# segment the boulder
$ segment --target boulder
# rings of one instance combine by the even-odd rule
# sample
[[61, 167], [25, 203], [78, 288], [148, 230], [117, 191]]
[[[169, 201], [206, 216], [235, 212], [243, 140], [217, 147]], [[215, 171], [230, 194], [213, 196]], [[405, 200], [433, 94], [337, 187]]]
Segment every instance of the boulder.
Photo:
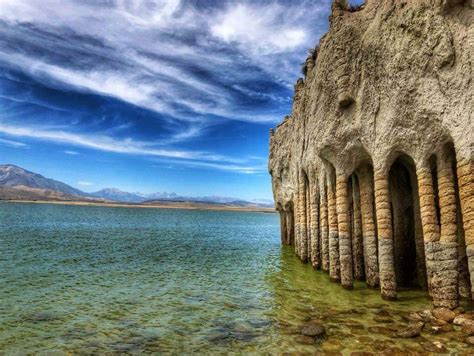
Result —
[[438, 319], [442, 320], [446, 322], [451, 323], [454, 319], [456, 316], [455, 312], [447, 308], [435, 308], [432, 313], [435, 318]]
[[474, 323], [474, 315], [469, 313], [465, 313], [459, 315], [454, 318], [453, 323], [456, 325], [462, 326], [467, 323]]

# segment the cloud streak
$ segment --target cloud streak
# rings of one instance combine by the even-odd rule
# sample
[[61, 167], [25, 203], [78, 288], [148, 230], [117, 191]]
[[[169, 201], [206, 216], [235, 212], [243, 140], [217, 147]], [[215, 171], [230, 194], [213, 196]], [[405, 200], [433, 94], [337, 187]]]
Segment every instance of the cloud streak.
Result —
[[[55, 130], [43, 130], [34, 128], [16, 127], [0, 124], [0, 133], [11, 136], [22, 137], [37, 140], [43, 140], [60, 144], [64, 144], [78, 146], [91, 149], [114, 153], [176, 159], [174, 162], [190, 167], [200, 167], [245, 173], [257, 173], [262, 171], [262, 165], [253, 166], [241, 165], [249, 161], [259, 161], [253, 157], [246, 159], [229, 157], [200, 151], [194, 151], [174, 150], [154, 148], [155, 144], [151, 142], [137, 141], [132, 139], [118, 140], [105, 136], [88, 136], [67, 132]], [[6, 139], [0, 139], [0, 144], [1, 142], [20, 147], [27, 145], [18, 142]], [[72, 155], [77, 155], [78, 153], [74, 151], [66, 150], [65, 153]]]

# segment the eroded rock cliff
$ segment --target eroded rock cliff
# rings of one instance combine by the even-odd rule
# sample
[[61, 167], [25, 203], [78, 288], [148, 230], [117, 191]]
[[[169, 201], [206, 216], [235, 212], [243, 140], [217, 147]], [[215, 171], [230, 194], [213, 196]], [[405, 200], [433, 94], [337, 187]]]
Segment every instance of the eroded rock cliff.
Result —
[[457, 307], [459, 296], [472, 297], [474, 281], [474, 202], [472, 102], [473, 89], [472, 76], [474, 54], [473, 1], [454, 0], [369, 0], [361, 8], [353, 9], [343, 0], [333, 0], [330, 29], [307, 59], [303, 68], [304, 78], [296, 82], [292, 113], [271, 133], [269, 166], [276, 205], [281, 214], [282, 242], [294, 245], [296, 253], [302, 260], [311, 262], [314, 267], [328, 271], [331, 279], [340, 280], [343, 287], [352, 288], [354, 278], [365, 279], [370, 287], [380, 286], [383, 298], [396, 298], [398, 288], [416, 286], [428, 289], [436, 306]]

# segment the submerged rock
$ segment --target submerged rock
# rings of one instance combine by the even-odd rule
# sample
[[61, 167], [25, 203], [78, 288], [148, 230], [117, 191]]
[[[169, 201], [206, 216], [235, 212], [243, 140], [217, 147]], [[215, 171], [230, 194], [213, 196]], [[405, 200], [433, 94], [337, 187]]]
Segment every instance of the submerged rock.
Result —
[[424, 323], [422, 322], [412, 322], [404, 329], [397, 332], [397, 337], [404, 338], [413, 338], [419, 336], [424, 325]]
[[311, 323], [306, 325], [301, 328], [301, 334], [305, 336], [315, 337], [324, 335], [325, 331], [324, 327], [318, 324]]

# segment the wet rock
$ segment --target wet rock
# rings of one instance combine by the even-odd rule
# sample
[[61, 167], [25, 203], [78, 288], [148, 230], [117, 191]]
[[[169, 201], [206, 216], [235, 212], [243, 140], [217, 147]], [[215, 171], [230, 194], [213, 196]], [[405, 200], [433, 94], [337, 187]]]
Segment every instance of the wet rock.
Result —
[[428, 341], [423, 343], [423, 347], [426, 351], [430, 352], [439, 353], [443, 353], [447, 351], [446, 347], [440, 342], [435, 341], [435, 342]]
[[315, 339], [312, 337], [303, 335], [299, 335], [294, 338], [295, 342], [296, 342], [300, 344], [307, 345], [311, 345], [315, 344]]
[[422, 322], [411, 322], [413, 323], [409, 323], [407, 327], [397, 332], [397, 337], [404, 338], [413, 338], [419, 336], [424, 325], [424, 323]]
[[442, 320], [446, 322], [451, 323], [454, 319], [456, 316], [456, 314], [454, 312], [447, 308], [437, 308], [432, 311], [433, 316], [437, 319]]
[[406, 319], [409, 321], [417, 322], [421, 322], [423, 321], [423, 317], [418, 313], [416, 312], [412, 312], [414, 313], [411, 313], [407, 316], [403, 318]]
[[441, 319], [438, 319], [434, 317], [433, 317], [431, 318], [430, 318], [429, 322], [431, 325], [438, 326], [442, 326], [447, 324], [447, 322]]
[[461, 331], [465, 334], [469, 335], [470, 336], [474, 335], [474, 322], [470, 323], [465, 323], [462, 327]]
[[457, 316], [464, 313], [465, 312], [464, 308], [460, 306], [460, 307], [457, 308], [452, 311], [455, 313], [456, 317]]
[[465, 340], [465, 344], [466, 343], [469, 345], [473, 345], [474, 347], [474, 336], [469, 336], [471, 337], [467, 337]]
[[456, 325], [462, 326], [466, 323], [474, 323], [474, 315], [469, 313], [466, 313], [459, 315], [454, 318], [453, 323]]
[[426, 309], [419, 313], [420, 316], [425, 323], [430, 321], [433, 317], [431, 310]]
[[315, 337], [322, 336], [325, 332], [325, 330], [323, 326], [318, 324], [313, 323], [305, 325], [301, 329], [301, 334], [305, 336]]

